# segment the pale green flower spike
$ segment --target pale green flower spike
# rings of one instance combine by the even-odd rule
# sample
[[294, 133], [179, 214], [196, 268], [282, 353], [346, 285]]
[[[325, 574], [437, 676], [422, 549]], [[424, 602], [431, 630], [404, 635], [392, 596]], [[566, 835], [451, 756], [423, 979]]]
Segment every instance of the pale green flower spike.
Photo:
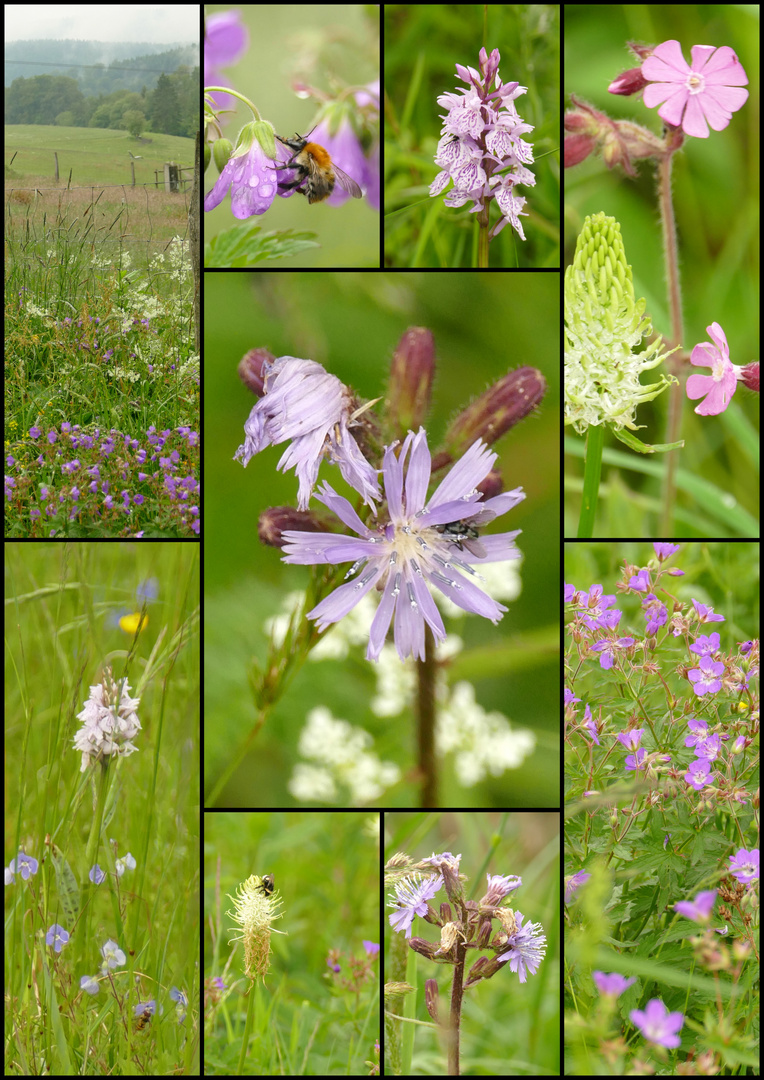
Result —
[[576, 432], [583, 435], [591, 425], [610, 424], [616, 434], [625, 427], [636, 431], [635, 411], [638, 404], [653, 399], [676, 379], [662, 374], [659, 381], [648, 385], [639, 384], [640, 374], [659, 365], [669, 353], [662, 349], [661, 338], [656, 338], [643, 353], [634, 351], [652, 331], [651, 319], [644, 317], [646, 300], [635, 302], [631, 268], [627, 263], [619, 223], [613, 218], [600, 213], [586, 219], [577, 243], [574, 261], [565, 272], [565, 424], [572, 424]]

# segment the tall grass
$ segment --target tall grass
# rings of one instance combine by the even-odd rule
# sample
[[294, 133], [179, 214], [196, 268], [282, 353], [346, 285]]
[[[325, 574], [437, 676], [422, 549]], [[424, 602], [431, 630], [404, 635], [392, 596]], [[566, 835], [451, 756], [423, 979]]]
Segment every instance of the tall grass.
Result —
[[90, 189], [48, 195], [21, 188], [6, 195], [5, 366], [6, 537], [46, 537], [73, 536], [192, 537], [200, 533], [199, 357], [195, 352], [192, 319], [192, 286], [184, 204], [176, 196], [116, 187], [94, 197]]
[[[6, 599], [14, 627], [6, 640], [5, 727], [8, 796], [5, 921], [6, 1070], [63, 1075], [199, 1075], [198, 1051], [199, 933], [199, 800], [198, 775], [199, 685], [199, 548], [185, 543], [29, 544], [6, 543]], [[107, 669], [133, 701], [140, 725], [130, 754], [87, 758], [85, 769], [74, 737], [94, 720], [94, 689], [105, 684]], [[97, 716], [101, 731], [117, 731], [117, 698], [101, 698]]]

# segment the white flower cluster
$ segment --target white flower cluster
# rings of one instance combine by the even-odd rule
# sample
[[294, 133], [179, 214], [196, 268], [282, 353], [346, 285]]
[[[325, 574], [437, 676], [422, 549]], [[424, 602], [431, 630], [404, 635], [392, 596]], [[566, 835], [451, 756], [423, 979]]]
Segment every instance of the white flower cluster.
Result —
[[90, 695], [83, 710], [76, 716], [82, 725], [74, 737], [74, 748], [82, 752], [81, 771], [85, 771], [89, 762], [102, 762], [111, 755], [127, 756], [138, 749], [131, 741], [142, 728], [136, 712], [140, 699], [132, 699], [128, 693], [130, 687], [126, 679], [115, 681], [109, 668], [106, 668], [100, 684], [90, 687]]

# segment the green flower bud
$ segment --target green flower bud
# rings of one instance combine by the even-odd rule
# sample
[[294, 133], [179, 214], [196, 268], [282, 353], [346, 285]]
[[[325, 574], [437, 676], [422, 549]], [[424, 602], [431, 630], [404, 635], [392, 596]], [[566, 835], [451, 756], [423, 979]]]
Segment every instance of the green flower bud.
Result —
[[643, 386], [639, 380], [642, 372], [657, 367], [667, 356], [659, 337], [642, 352], [635, 351], [652, 331], [651, 320], [644, 316], [646, 300], [635, 301], [631, 267], [627, 264], [619, 223], [600, 212], [586, 219], [577, 243], [574, 261], [565, 272], [565, 424], [571, 424], [580, 435], [591, 425], [610, 424], [617, 430], [626, 427], [636, 431], [635, 410], [640, 402], [652, 400], [675, 379], [661, 374], [658, 382]]

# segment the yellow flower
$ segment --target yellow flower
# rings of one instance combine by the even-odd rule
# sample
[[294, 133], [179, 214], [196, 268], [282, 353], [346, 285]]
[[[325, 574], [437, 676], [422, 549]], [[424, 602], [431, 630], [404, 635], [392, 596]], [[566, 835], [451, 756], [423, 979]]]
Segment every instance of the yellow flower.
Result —
[[139, 628], [142, 629], [148, 622], [148, 615], [145, 615], [141, 621], [141, 614], [137, 612], [132, 614], [124, 616], [119, 619], [120, 628], [126, 633], [133, 636]]

